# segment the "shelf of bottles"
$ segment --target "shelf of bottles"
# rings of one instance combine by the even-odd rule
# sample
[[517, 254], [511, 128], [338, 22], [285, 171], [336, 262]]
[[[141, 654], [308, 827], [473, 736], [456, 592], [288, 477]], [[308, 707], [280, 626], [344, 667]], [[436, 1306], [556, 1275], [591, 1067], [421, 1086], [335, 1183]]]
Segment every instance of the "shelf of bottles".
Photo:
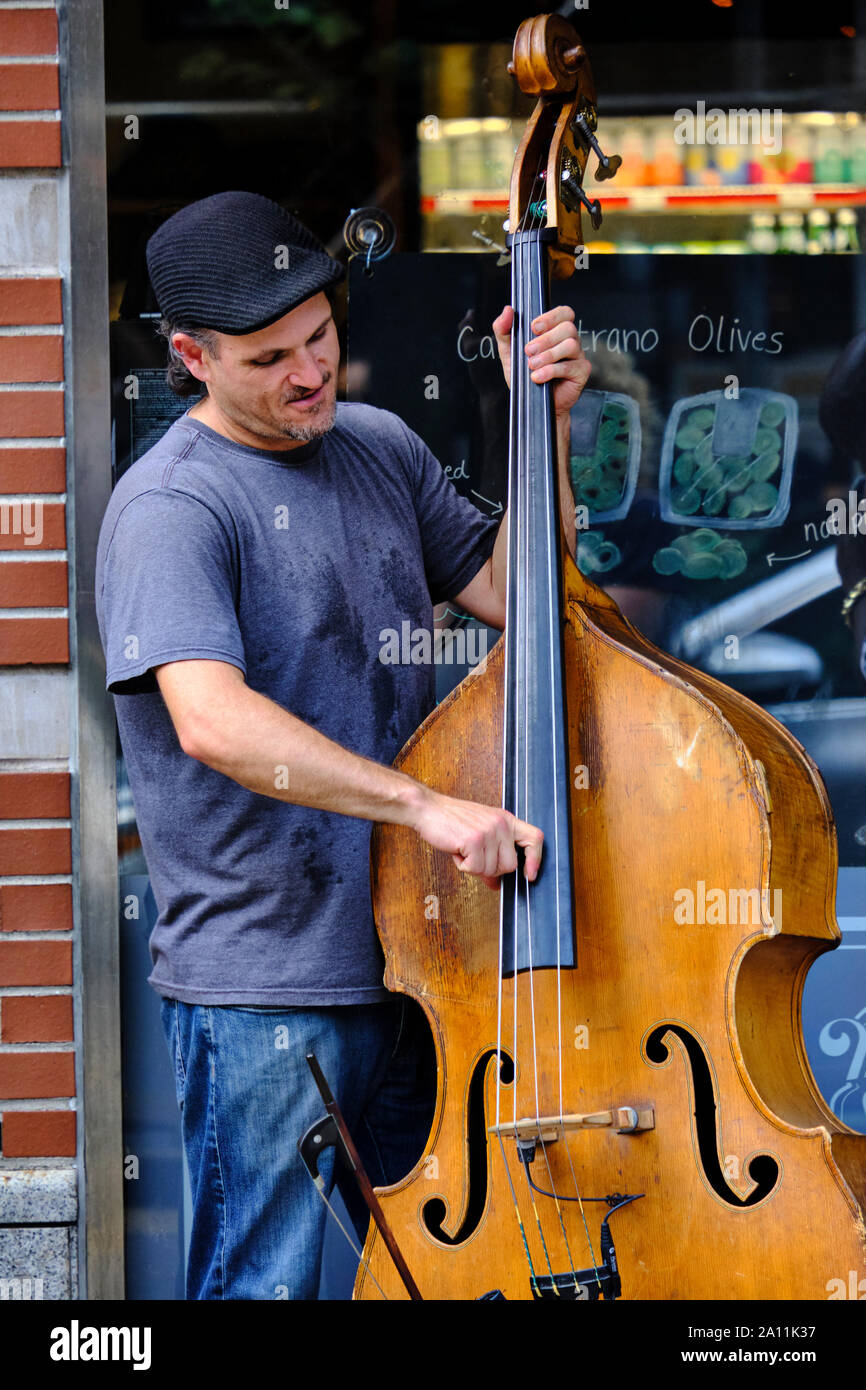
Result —
[[[598, 185], [593, 176], [596, 160], [591, 156], [585, 181], [588, 193], [601, 198], [605, 215], [604, 227], [588, 243], [595, 252], [791, 253], [812, 254], [857, 252], [866, 199], [866, 115], [817, 111], [773, 116], [779, 123], [741, 120], [735, 127], [720, 128], [707, 121], [689, 126], [682, 117], [605, 117], [598, 133], [605, 151], [621, 153], [624, 162], [614, 181]], [[421, 198], [426, 249], [483, 249], [501, 244], [511, 166], [523, 129], [524, 121], [506, 117], [440, 119], [429, 115], [418, 126]], [[715, 142], [713, 135], [734, 133], [740, 138], [728, 143]]]

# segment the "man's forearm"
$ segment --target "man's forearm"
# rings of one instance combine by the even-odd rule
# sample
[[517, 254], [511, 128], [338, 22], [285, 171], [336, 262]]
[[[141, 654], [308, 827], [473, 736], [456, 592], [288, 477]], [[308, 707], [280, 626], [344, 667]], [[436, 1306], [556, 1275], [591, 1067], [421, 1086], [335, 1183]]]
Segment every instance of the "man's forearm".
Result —
[[423, 785], [394, 769], [352, 753], [241, 681], [232, 681], [212, 721], [200, 715], [195, 736], [185, 751], [254, 792], [289, 802], [375, 821], [412, 825], [430, 793]]

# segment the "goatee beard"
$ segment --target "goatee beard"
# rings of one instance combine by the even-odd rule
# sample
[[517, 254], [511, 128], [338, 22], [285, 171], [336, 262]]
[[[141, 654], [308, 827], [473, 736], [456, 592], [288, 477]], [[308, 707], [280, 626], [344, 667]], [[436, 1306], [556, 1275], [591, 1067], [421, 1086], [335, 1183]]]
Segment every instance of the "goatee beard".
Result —
[[320, 406], [317, 418], [305, 425], [290, 423], [280, 425], [280, 432], [285, 437], [300, 442], [311, 442], [331, 430], [335, 424], [336, 403], [332, 401], [328, 407]]

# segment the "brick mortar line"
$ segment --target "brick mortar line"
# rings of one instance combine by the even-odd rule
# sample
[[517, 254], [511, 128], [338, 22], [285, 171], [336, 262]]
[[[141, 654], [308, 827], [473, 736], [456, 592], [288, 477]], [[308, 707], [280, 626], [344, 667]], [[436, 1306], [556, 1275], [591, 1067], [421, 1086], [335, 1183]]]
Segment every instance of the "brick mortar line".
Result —
[[0, 340], [5, 337], [21, 337], [34, 336], [56, 337], [63, 338], [63, 324], [45, 324], [31, 323], [16, 325], [0, 325]]
[[[72, 822], [70, 817], [53, 817], [43, 816], [41, 817], [0, 817], [0, 830], [11, 829], [32, 829], [53, 828], [60, 829], [71, 828]], [[3, 770], [0, 765], [0, 774]]]
[[36, 1098], [0, 1100], [0, 1107], [8, 1111], [15, 1110], [22, 1114], [35, 1109], [47, 1108], [56, 1111], [76, 1113], [77, 1108], [76, 1097], [51, 1097], [49, 1098]]
[[67, 884], [72, 884], [73, 880], [72, 874], [58, 874], [54, 875], [42, 874], [27, 875], [21, 874], [0, 875], [0, 886], [40, 886], [60, 883]]
[[5, 941], [70, 941], [74, 938], [72, 928], [58, 929], [51, 931], [4, 930], [0, 930], [0, 944]]
[[0, 755], [0, 773], [7, 773], [66, 772], [71, 770], [69, 761], [58, 758], [5, 758]]
[[[50, 1220], [39, 1220], [31, 1222], [0, 1222], [0, 1229], [22, 1230], [52, 1228], [58, 1227], [67, 1229], [71, 1232], [76, 1223], [74, 1219], [68, 1221]], [[17, 1277], [22, 1281], [38, 1278], [40, 1276], [22, 1275]], [[40, 1156], [39, 1161], [43, 1161]]]
[[4, 998], [28, 997], [33, 998], [70, 997], [73, 992], [73, 986], [0, 986], [0, 1004]]

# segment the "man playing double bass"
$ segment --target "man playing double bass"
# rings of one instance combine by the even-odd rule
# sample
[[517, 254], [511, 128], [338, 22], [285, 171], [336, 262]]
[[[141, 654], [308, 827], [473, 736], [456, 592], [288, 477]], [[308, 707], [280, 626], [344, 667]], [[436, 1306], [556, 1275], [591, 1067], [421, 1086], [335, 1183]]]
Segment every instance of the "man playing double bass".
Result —
[[[194, 1202], [186, 1297], [193, 1299], [316, 1298], [325, 1211], [298, 1159], [294, 1143], [321, 1110], [303, 1055], [315, 1050], [374, 1183], [394, 1182], [418, 1160], [429, 1130], [435, 1086], [413, 1005], [386, 992], [369, 896], [370, 822], [402, 823], [491, 887], [517, 867], [520, 846], [529, 879], [539, 870], [542, 833], [502, 809], [449, 798], [387, 766], [434, 705], [433, 668], [382, 664], [378, 633], [406, 621], [431, 630], [434, 604], [449, 600], [494, 627], [504, 627], [507, 534], [458, 494], [422, 441], [392, 413], [336, 400], [340, 348], [327, 292], [344, 272], [307, 230], [277, 205], [257, 195], [231, 191], [187, 206], [161, 226], [148, 243], [148, 265], [170, 347], [169, 381], [180, 394], [199, 398], [117, 483], [103, 520], [97, 559], [97, 613], [139, 827], [159, 914], [151, 939], [152, 974], [172, 1058]], [[569, 309], [558, 307], [533, 324], [532, 380], [552, 383], [562, 458], [572, 409], [590, 373]], [[503, 368], [510, 378], [510, 307], [493, 324]], [[368, 1216], [351, 1184], [342, 1188], [360, 1235]]]

